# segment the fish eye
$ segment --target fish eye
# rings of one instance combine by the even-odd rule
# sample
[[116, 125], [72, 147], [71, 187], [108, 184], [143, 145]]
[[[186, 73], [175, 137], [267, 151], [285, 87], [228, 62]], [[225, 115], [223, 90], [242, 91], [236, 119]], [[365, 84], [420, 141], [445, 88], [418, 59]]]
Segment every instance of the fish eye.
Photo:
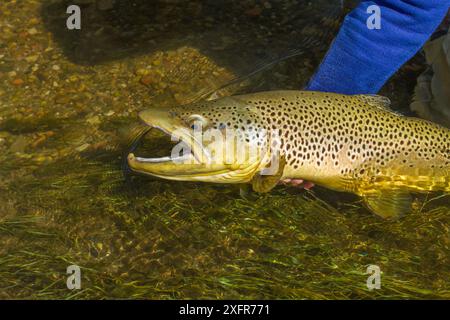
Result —
[[199, 115], [195, 114], [197, 115], [190, 115], [187, 121], [189, 125], [192, 130], [199, 130], [203, 127], [204, 128], [207, 126], [208, 122], [203, 116]]

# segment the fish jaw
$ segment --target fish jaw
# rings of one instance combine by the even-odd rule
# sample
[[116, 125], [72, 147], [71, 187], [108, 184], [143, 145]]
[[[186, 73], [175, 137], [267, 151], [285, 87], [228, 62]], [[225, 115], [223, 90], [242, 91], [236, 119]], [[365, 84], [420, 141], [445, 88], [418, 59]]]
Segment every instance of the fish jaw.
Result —
[[146, 125], [159, 130], [168, 135], [171, 136], [172, 141], [176, 141], [180, 140], [186, 143], [190, 148], [195, 158], [199, 163], [210, 162], [211, 157], [207, 150], [203, 146], [200, 140], [192, 134], [192, 131], [188, 130], [187, 124], [176, 117], [176, 114], [164, 108], [155, 108], [142, 111], [138, 115], [140, 120]]
[[131, 152], [128, 156], [128, 164], [133, 171], [169, 180], [182, 181], [191, 181], [221, 183], [247, 183], [251, 180], [254, 174], [255, 165], [248, 166], [244, 165], [240, 166], [223, 164], [217, 164], [197, 163], [194, 157], [185, 157], [176, 159], [167, 157], [156, 159], [149, 159], [137, 157]]
[[[155, 108], [143, 111], [139, 114], [139, 118], [145, 125], [157, 129], [170, 136], [173, 141], [180, 141], [177, 145], [179, 149], [174, 148], [169, 156], [157, 158], [145, 158], [137, 156], [133, 153], [129, 153], [127, 157], [127, 162], [131, 170], [138, 173], [149, 175], [169, 180], [184, 181], [195, 181], [219, 183], [245, 183], [251, 181], [254, 175], [258, 170], [261, 164], [260, 158], [253, 158], [238, 162], [234, 159], [230, 162], [224, 161], [220, 158], [216, 157], [210, 150], [210, 144], [205, 143], [202, 134], [198, 135], [189, 127], [189, 123], [179, 118], [175, 112], [165, 108]], [[221, 148], [224, 146], [217, 146]]]

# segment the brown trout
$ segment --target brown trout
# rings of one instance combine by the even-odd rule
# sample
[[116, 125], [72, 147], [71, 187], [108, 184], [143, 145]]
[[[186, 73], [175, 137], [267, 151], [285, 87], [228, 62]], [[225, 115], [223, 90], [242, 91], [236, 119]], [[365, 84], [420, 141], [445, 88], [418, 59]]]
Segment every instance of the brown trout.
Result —
[[[450, 130], [446, 128], [424, 120], [403, 116], [389, 110], [390, 100], [384, 97], [373, 95], [346, 95], [330, 93], [299, 91], [271, 91], [228, 97], [169, 108], [153, 108], [140, 112], [139, 117], [148, 126], [157, 128], [181, 141], [189, 150], [188, 154], [158, 158], [142, 158], [129, 153], [128, 164], [133, 171], [173, 180], [224, 183], [251, 183], [256, 192], [268, 192], [284, 179], [303, 179], [336, 191], [350, 192], [361, 196], [368, 208], [374, 213], [384, 218], [396, 218], [410, 211], [412, 202], [411, 193], [425, 193], [437, 191], [450, 192]], [[194, 134], [200, 127], [201, 133], [211, 129], [221, 132], [228, 130], [240, 131], [231, 139], [216, 139]], [[278, 152], [278, 164], [274, 173], [264, 175], [264, 170], [272, 166], [274, 149]], [[247, 150], [254, 148], [262, 152], [241, 156], [246, 152], [236, 151], [237, 142]], [[231, 150], [225, 157], [213, 157], [218, 151]], [[278, 137], [278, 149], [271, 148], [274, 136]]]

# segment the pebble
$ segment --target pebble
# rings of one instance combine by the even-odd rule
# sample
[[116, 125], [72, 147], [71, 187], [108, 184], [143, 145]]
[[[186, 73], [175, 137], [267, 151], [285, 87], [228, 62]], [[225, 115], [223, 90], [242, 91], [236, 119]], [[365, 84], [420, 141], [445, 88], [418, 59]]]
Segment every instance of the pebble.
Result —
[[19, 78], [17, 78], [13, 80], [12, 83], [12, 84], [16, 86], [20, 86], [24, 84], [24, 80]]
[[92, 125], [96, 125], [100, 123], [101, 121], [100, 122], [100, 117], [96, 115], [96, 116], [89, 117], [86, 121], [90, 124]]
[[136, 70], [136, 75], [141, 76], [147, 75], [149, 72], [149, 70], [144, 68], [141, 68]]
[[148, 86], [152, 84], [153, 80], [151, 76], [149, 75], [143, 75], [145, 76], [141, 77], [140, 82], [145, 85]]
[[38, 33], [37, 29], [33, 27], [34, 28], [31, 28], [27, 31], [29, 35], [34, 35]]
[[38, 55], [31, 55], [33, 56], [29, 56], [25, 58], [26, 61], [30, 63], [33, 63], [37, 61], [39, 57]]

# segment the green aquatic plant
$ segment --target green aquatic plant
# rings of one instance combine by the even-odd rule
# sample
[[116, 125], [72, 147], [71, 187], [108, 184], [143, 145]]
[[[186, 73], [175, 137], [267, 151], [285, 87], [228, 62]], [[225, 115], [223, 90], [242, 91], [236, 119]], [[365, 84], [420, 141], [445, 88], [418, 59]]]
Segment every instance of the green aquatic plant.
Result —
[[[247, 9], [245, 1], [234, 1], [230, 11], [219, 10], [214, 16], [215, 1], [208, 2], [211, 17], [204, 17], [198, 4], [204, 1], [160, 1], [162, 18], [154, 19], [153, 1], [135, 1], [139, 6], [129, 6], [125, 0], [114, 11], [98, 11], [86, 1], [85, 29], [77, 34], [64, 31], [66, 1], [46, 1], [1, 1], [0, 8], [2, 14], [0, 88], [0, 298], [5, 299], [196, 299], [250, 299], [403, 299], [450, 299], [449, 238], [449, 197], [419, 199], [411, 214], [396, 222], [386, 222], [370, 214], [356, 198], [318, 188], [308, 191], [279, 186], [272, 193], [243, 199], [236, 188], [228, 186], [170, 182], [139, 176], [122, 175], [122, 153], [127, 150], [117, 132], [123, 126], [134, 122], [138, 111], [153, 106], [168, 106], [216, 82], [223, 83], [224, 74], [232, 72], [241, 56], [250, 61], [267, 46], [267, 38], [279, 44], [269, 46], [283, 49], [294, 42], [268, 11], [261, 18], [264, 28], [252, 22], [260, 18], [242, 15]], [[320, 46], [309, 48], [303, 56], [285, 61], [250, 83], [251, 90], [300, 88], [311, 74], [328, 47], [328, 41], [322, 41]], [[287, 1], [277, 15], [300, 38], [316, 38], [338, 25], [334, 20], [318, 28], [316, 16], [324, 11], [320, 1], [311, 2], [308, 10], [295, 11], [295, 2]], [[410, 65], [395, 76], [381, 93], [393, 99], [393, 105], [405, 108], [420, 70]], [[381, 289], [368, 291], [366, 269], [371, 263], [381, 267]], [[81, 267], [81, 290], [67, 289], [67, 267], [74, 264]], [[163, 141], [149, 133], [148, 147], [157, 149]], [[196, 17], [191, 25], [187, 12]], [[239, 15], [242, 19], [235, 21], [231, 15]], [[126, 21], [117, 25], [120, 16]]]

